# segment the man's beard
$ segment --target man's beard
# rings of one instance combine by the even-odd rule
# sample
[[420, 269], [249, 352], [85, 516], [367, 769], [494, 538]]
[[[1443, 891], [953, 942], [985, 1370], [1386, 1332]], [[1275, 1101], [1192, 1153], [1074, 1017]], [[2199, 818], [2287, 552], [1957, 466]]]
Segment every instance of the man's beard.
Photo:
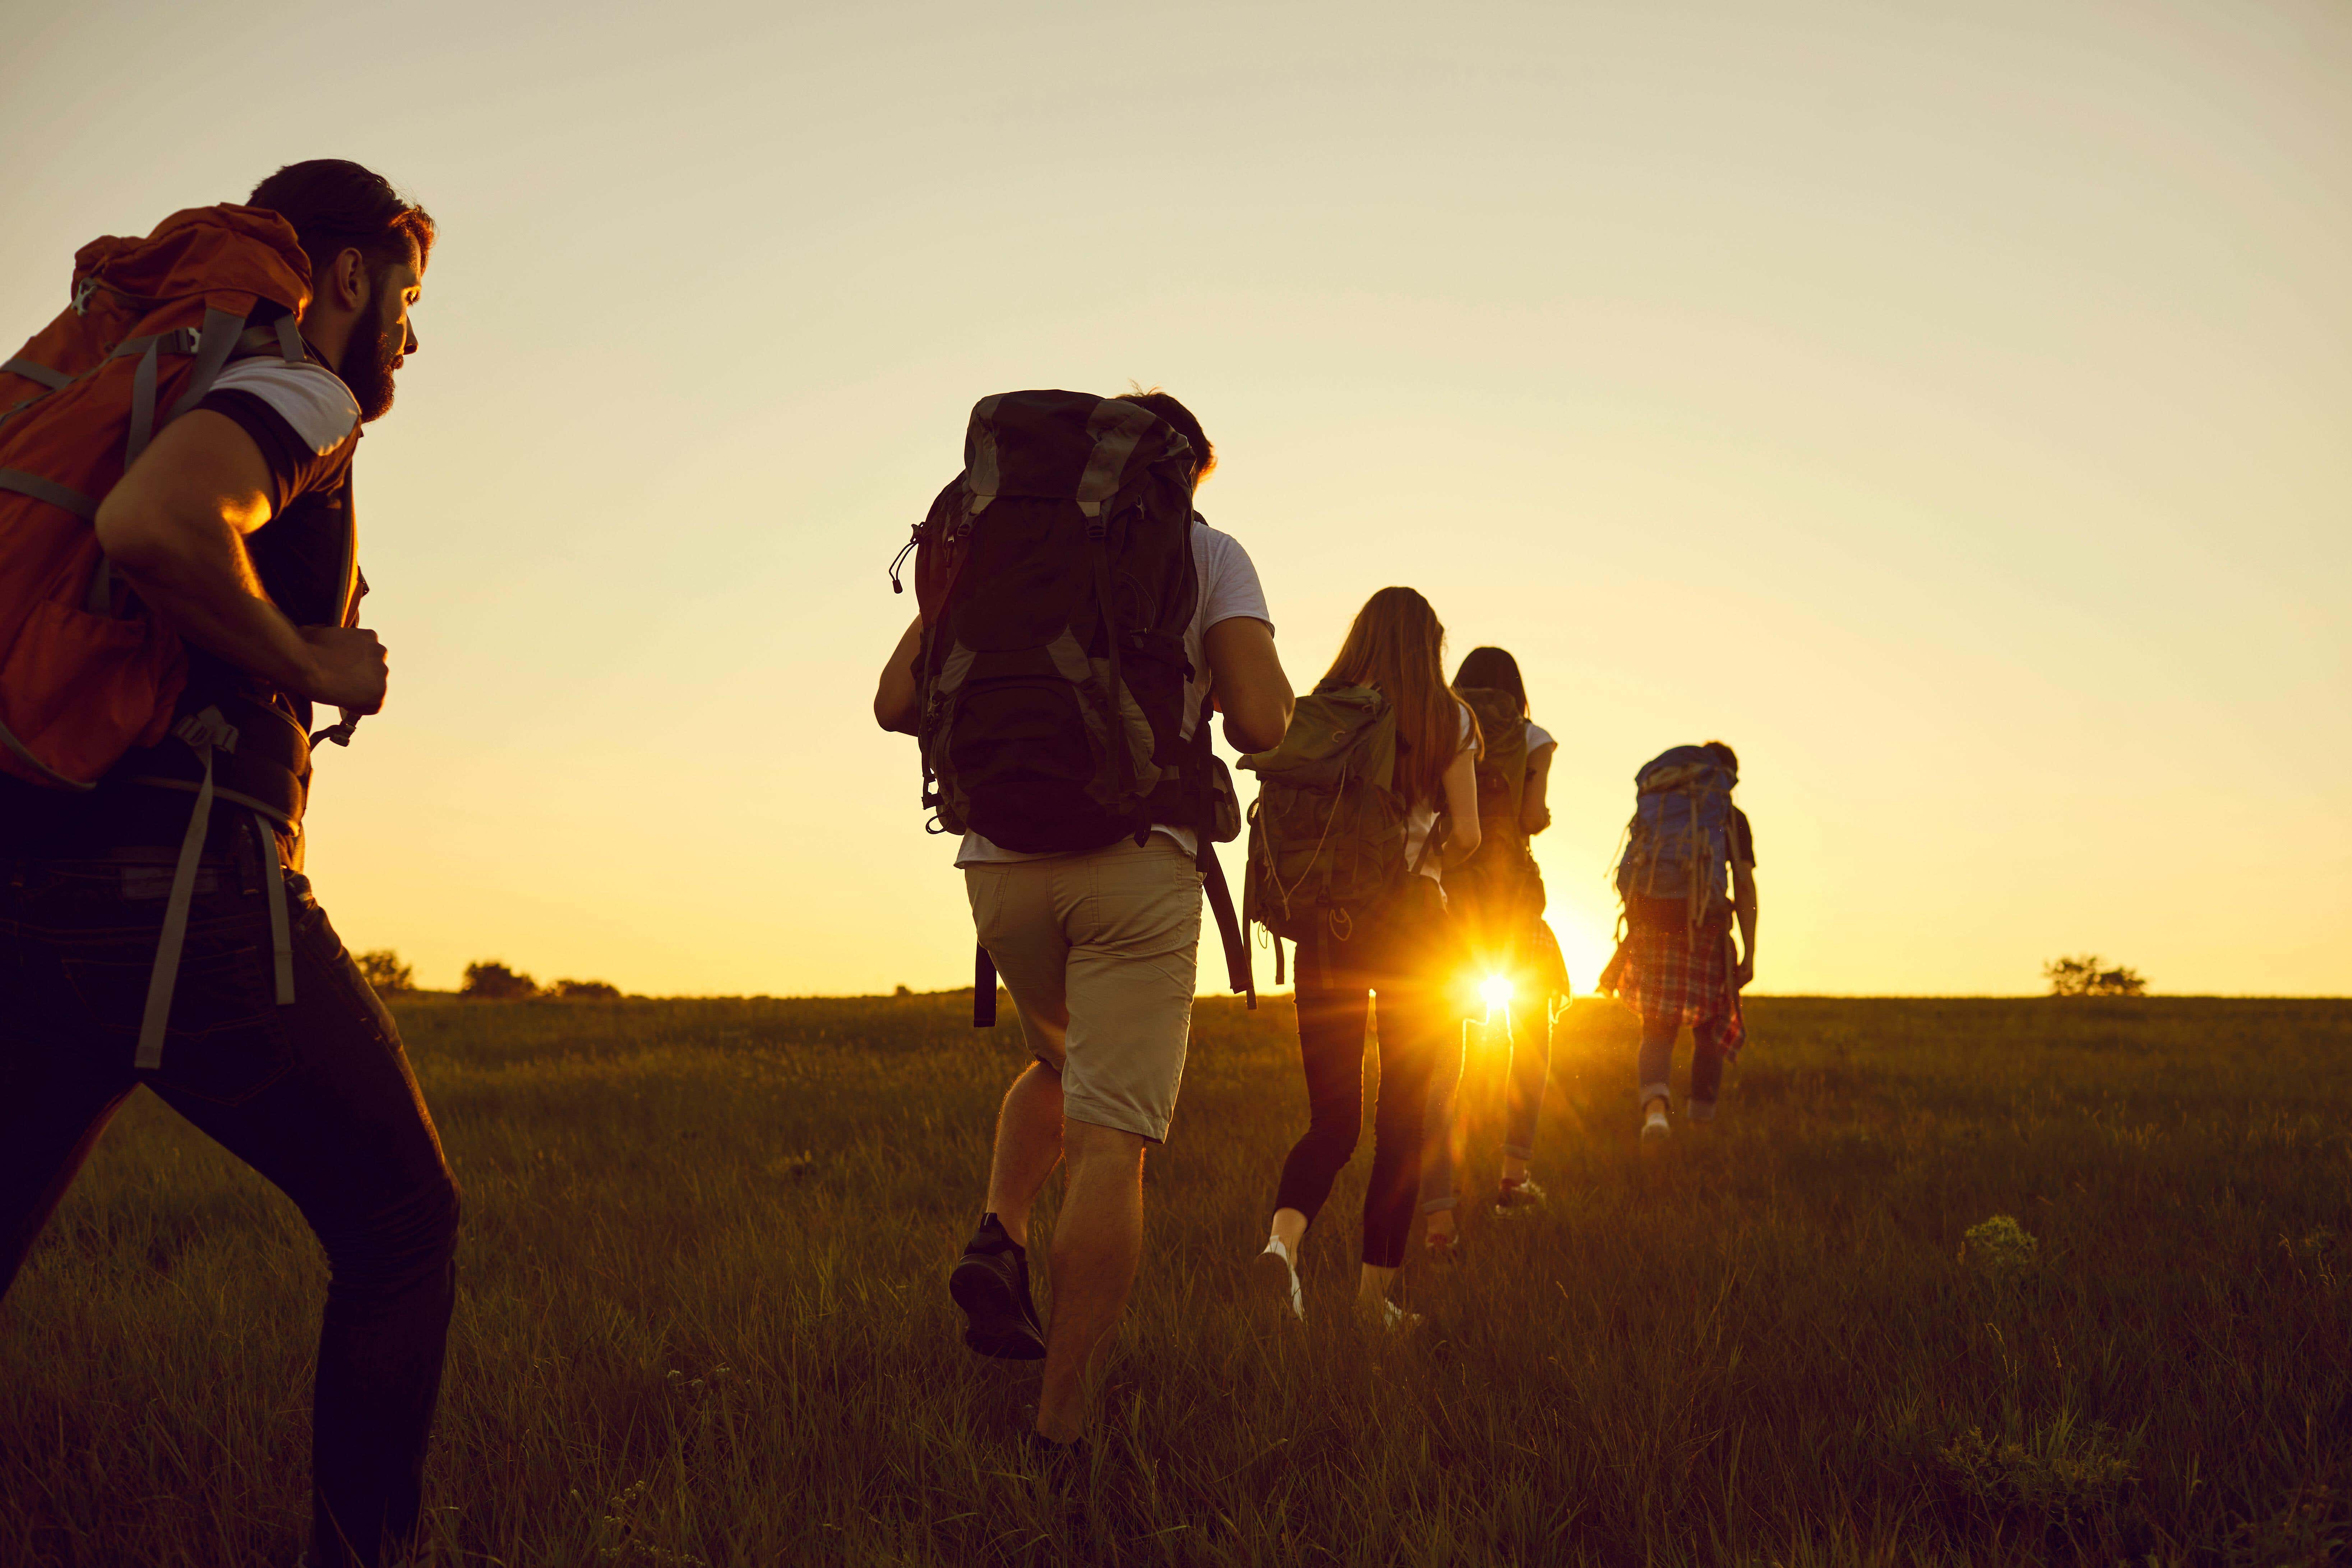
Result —
[[359, 403], [362, 423], [375, 421], [388, 412], [394, 401], [394, 366], [405, 349], [406, 337], [405, 324], [397, 321], [387, 322], [380, 316], [373, 322], [356, 326], [336, 372]]

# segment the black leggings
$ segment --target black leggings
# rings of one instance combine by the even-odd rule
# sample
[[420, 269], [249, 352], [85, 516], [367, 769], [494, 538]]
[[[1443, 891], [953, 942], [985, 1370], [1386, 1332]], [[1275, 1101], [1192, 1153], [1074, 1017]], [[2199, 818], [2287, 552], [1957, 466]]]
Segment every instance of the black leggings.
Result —
[[141, 1083], [289, 1194], [317, 1234], [331, 1266], [319, 1346], [313, 1413], [312, 1565], [373, 1564], [399, 1556], [418, 1528], [422, 1469], [452, 1308], [458, 1194], [393, 1024], [299, 877], [289, 878], [295, 1001], [278, 1006], [270, 971], [270, 931], [257, 864], [208, 858], [199, 878], [160, 1069], [138, 1071], [132, 1058], [170, 868], [96, 861], [0, 863], [0, 1292], [5, 1290], [110, 1115]]
[[1443, 1016], [1442, 994], [1396, 963], [1350, 964], [1320, 957], [1310, 941], [1297, 951], [1297, 1001], [1302, 1058], [1308, 1091], [1310, 1124], [1286, 1161], [1276, 1206], [1297, 1209], [1313, 1222], [1355, 1149], [1362, 1121], [1363, 1059], [1370, 994], [1377, 992], [1381, 1077], [1375, 1116], [1374, 1154], [1363, 1219], [1363, 1263], [1391, 1268], [1401, 1267], [1417, 1207], [1428, 1096]]

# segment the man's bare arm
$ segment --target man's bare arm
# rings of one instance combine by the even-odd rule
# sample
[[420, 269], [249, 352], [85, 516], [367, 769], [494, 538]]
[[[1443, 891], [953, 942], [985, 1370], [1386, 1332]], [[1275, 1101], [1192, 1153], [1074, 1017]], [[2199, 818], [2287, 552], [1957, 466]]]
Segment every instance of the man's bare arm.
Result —
[[1231, 617], [1208, 626], [1203, 640], [1217, 709], [1224, 714], [1224, 734], [1234, 750], [1244, 753], [1271, 750], [1280, 743], [1293, 712], [1295, 698], [1274, 643], [1272, 629], [1264, 622], [1251, 617]]
[[252, 439], [233, 419], [199, 408], [166, 426], [101, 503], [95, 522], [100, 545], [153, 612], [189, 642], [298, 696], [371, 714], [382, 709], [388, 678], [383, 648], [372, 631], [325, 626], [298, 627], [266, 595], [245, 547], [244, 537], [270, 521], [273, 486], [266, 461]]
[[919, 733], [919, 698], [914, 666], [919, 654], [921, 634], [921, 620], [919, 615], [909, 625], [891, 654], [880, 676], [874, 702], [875, 718], [883, 730], [913, 734]]
[[1735, 859], [1732, 865], [1735, 913], [1740, 933], [1742, 949], [1736, 983], [1744, 987], [1754, 976], [1758, 916], [1758, 897], [1753, 866]]

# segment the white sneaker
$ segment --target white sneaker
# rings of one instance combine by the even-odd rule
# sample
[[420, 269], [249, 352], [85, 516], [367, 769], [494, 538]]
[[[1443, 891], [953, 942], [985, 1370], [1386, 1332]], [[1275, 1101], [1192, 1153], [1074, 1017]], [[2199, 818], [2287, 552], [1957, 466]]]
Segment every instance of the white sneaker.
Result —
[[1381, 1327], [1393, 1331], [1413, 1329], [1423, 1321], [1421, 1314], [1406, 1311], [1391, 1300], [1383, 1299], [1379, 1303], [1380, 1310], [1376, 1320]]
[[1257, 1292], [1284, 1305], [1297, 1321], [1305, 1320], [1303, 1291], [1290, 1251], [1277, 1237], [1270, 1237], [1266, 1246], [1253, 1264], [1253, 1272], [1263, 1283], [1256, 1287]]
[[1648, 1142], [1667, 1137], [1671, 1131], [1664, 1103], [1653, 1101], [1648, 1110], [1641, 1130], [1642, 1142]]

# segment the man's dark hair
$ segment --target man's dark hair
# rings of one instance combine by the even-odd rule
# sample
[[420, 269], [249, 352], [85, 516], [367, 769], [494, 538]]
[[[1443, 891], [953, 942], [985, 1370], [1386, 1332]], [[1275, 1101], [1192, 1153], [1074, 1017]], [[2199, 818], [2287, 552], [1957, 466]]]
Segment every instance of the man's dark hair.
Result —
[[1115, 398], [1144, 407], [1184, 436], [1199, 458], [1194, 479], [1196, 485], [1210, 475], [1216, 463], [1214, 450], [1196, 417], [1179, 401], [1158, 387], [1148, 389], [1138, 388]]
[[1710, 741], [1704, 743], [1702, 749], [1717, 756], [1737, 779], [1740, 765], [1736, 752], [1728, 744], [1719, 741]]
[[1456, 689], [1479, 689], [1506, 691], [1517, 698], [1523, 711], [1528, 705], [1520, 670], [1514, 658], [1507, 651], [1496, 647], [1486, 646], [1475, 648], [1465, 655], [1457, 669], [1453, 684]]
[[357, 248], [368, 261], [371, 275], [406, 258], [413, 245], [419, 268], [425, 265], [435, 237], [434, 219], [419, 205], [404, 198], [385, 178], [357, 163], [341, 159], [319, 159], [286, 165], [256, 185], [247, 205], [278, 213], [294, 227], [299, 242], [311, 264], [313, 279], [345, 248]]

